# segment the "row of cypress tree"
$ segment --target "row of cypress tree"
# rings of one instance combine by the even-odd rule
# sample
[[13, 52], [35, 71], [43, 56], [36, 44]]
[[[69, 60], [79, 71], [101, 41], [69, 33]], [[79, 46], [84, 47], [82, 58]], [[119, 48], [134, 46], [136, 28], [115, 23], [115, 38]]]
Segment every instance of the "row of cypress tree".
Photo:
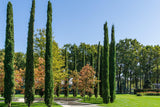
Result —
[[100, 60], [101, 58], [100, 64], [101, 62], [100, 69], [101, 67], [100, 72], [100, 81], [101, 79], [100, 88], [100, 94], [103, 99], [103, 102], [107, 104], [107, 103], [112, 102], [110, 103], [114, 102], [116, 95], [116, 53], [115, 38], [114, 29], [114, 25], [112, 26], [111, 41], [110, 45], [109, 46], [108, 30], [107, 21], [104, 25], [104, 46], [101, 50], [101, 55]]
[[[8, 104], [8, 107], [12, 107], [11, 106], [12, 97], [14, 93], [14, 49], [14, 34], [13, 15], [13, 10], [12, 3], [8, 1], [7, 8], [6, 32], [5, 49], [4, 69], [5, 73], [4, 84], [4, 93], [5, 103]], [[34, 86], [34, 66], [33, 47], [33, 40], [34, 30], [35, 10], [35, 0], [32, 1], [32, 6], [30, 16], [28, 32], [27, 49], [26, 65], [25, 80], [25, 103], [30, 107], [34, 100], [34, 95], [35, 91]], [[52, 62], [52, 6], [50, 1], [48, 1], [47, 19], [46, 30], [46, 44], [45, 63], [45, 104], [49, 107], [51, 107], [53, 102], [53, 81]]]

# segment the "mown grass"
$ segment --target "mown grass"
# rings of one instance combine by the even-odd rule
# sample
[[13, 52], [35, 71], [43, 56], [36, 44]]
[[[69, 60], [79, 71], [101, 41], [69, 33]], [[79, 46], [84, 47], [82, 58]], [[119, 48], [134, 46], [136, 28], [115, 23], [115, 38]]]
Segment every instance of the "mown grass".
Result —
[[97, 98], [93, 97], [89, 100], [90, 99], [86, 99], [86, 101], [80, 101], [82, 102], [95, 104], [99, 104], [100, 106], [109, 107], [160, 107], [160, 96], [140, 96], [125, 94], [124, 95], [120, 94], [122, 95], [118, 95], [117, 94], [116, 99], [114, 103], [104, 104], [103, 103], [103, 99], [99, 97], [100, 98], [95, 99]]
[[[22, 103], [13, 102], [11, 106], [14, 107], [28, 107], [26, 104]], [[41, 103], [35, 103], [30, 106], [32, 107], [47, 107], [43, 102]], [[1, 102], [0, 105], [0, 107], [8, 107], [6, 104]], [[54, 102], [53, 107], [62, 107], [62, 106], [55, 103]]]
[[[24, 98], [24, 94], [15, 94], [14, 97]], [[38, 95], [33, 96], [36, 98], [40, 98], [40, 96]]]
[[0, 102], [2, 100], [4, 100], [4, 98], [0, 98]]

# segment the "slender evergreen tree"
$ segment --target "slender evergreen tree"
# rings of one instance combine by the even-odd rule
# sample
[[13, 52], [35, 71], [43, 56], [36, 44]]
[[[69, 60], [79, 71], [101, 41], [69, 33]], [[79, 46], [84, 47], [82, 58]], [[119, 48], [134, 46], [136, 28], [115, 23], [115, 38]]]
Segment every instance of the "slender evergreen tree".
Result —
[[[97, 52], [98, 52], [97, 57], [97, 61], [96, 74], [97, 80], [100, 80], [100, 43], [99, 41]], [[99, 82], [98, 82], [95, 87], [95, 97], [97, 98], [99, 94], [100, 89], [100, 85]]]
[[[67, 77], [66, 76], [65, 81], [64, 92], [64, 96], [67, 97], [68, 97], [69, 93], [69, 78]], [[67, 47], [65, 50], [65, 72], [69, 73], [68, 72], [68, 60]]]
[[5, 48], [5, 52], [4, 67], [5, 74], [4, 83], [4, 93], [5, 103], [8, 104], [8, 107], [12, 107], [11, 106], [12, 97], [14, 93], [14, 66], [13, 68], [14, 62], [14, 31], [13, 16], [13, 10], [11, 2], [8, 2], [7, 9], [7, 13], [6, 28], [6, 33]]
[[85, 65], [85, 47], [84, 45], [83, 56], [83, 68]]
[[52, 65], [53, 61], [52, 57], [53, 59], [52, 54], [52, 5], [50, 1], [48, 1], [47, 19], [46, 30], [46, 46], [45, 61], [45, 97], [44, 101], [45, 99], [45, 104], [49, 107], [51, 107], [53, 102], [53, 93], [54, 95], [53, 87], [54, 89], [53, 82], [53, 76]]
[[111, 99], [110, 97], [110, 102], [114, 102], [116, 95], [116, 50], [115, 41], [114, 24], [112, 27], [111, 41], [110, 48], [110, 57], [109, 55], [110, 60], [109, 58], [110, 65], [109, 70], [110, 68], [109, 72], [110, 71], [109, 75], [110, 85], [110, 93]]
[[103, 78], [102, 79], [103, 75], [103, 60], [104, 56], [103, 58], [104, 54], [103, 55], [104, 51], [103, 47], [102, 45], [101, 50], [100, 63], [100, 96], [102, 97], [103, 94], [102, 93], [103, 89], [102, 91]]
[[26, 65], [25, 80], [25, 102], [28, 106], [29, 107], [30, 107], [31, 103], [32, 104], [34, 100], [34, 91], [35, 93], [34, 86], [34, 61], [33, 57], [34, 59], [33, 54], [33, 40], [34, 30], [34, 26], [35, 10], [35, 0], [32, 1], [32, 6], [30, 16], [29, 27], [28, 34], [27, 49]]
[[[74, 69], [77, 73], [77, 49], [75, 45], [74, 46]], [[78, 83], [75, 83], [76, 87], [76, 89], [73, 89], [73, 96], [76, 97], [78, 93]], [[78, 78], [77, 77], [77, 79], [78, 79]]]
[[77, 71], [77, 49], [75, 44], [74, 47], [74, 70]]
[[94, 67], [94, 53], [92, 51], [91, 58], [91, 63], [93, 69]]
[[103, 78], [102, 76], [103, 80], [102, 79], [103, 83], [103, 87], [102, 85], [103, 91], [102, 89], [103, 95], [103, 102], [107, 104], [108, 102], [109, 104], [110, 98], [109, 100], [110, 96], [110, 91], [109, 87], [110, 89], [109, 82], [109, 43], [108, 32], [107, 21], [104, 25], [104, 64], [103, 69], [104, 67], [103, 74]]

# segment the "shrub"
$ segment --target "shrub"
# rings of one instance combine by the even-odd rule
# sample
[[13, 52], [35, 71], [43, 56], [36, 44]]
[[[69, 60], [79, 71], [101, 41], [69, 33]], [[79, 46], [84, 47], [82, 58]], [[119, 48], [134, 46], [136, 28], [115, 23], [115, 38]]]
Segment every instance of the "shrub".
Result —
[[140, 93], [135, 94], [138, 96], [142, 96], [142, 94]]

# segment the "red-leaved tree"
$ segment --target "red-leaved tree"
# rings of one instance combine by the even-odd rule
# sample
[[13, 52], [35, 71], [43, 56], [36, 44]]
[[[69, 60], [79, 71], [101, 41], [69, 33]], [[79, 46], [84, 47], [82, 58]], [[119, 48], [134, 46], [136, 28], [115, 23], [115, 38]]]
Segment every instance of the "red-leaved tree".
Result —
[[79, 88], [81, 96], [84, 97], [84, 101], [85, 99], [85, 95], [87, 94], [90, 98], [91, 96], [94, 92], [94, 87], [95, 85], [98, 81], [96, 77], [95, 78], [95, 73], [96, 73], [92, 67], [91, 65], [90, 67], [88, 63], [86, 66], [84, 66], [80, 72], [79, 81]]

